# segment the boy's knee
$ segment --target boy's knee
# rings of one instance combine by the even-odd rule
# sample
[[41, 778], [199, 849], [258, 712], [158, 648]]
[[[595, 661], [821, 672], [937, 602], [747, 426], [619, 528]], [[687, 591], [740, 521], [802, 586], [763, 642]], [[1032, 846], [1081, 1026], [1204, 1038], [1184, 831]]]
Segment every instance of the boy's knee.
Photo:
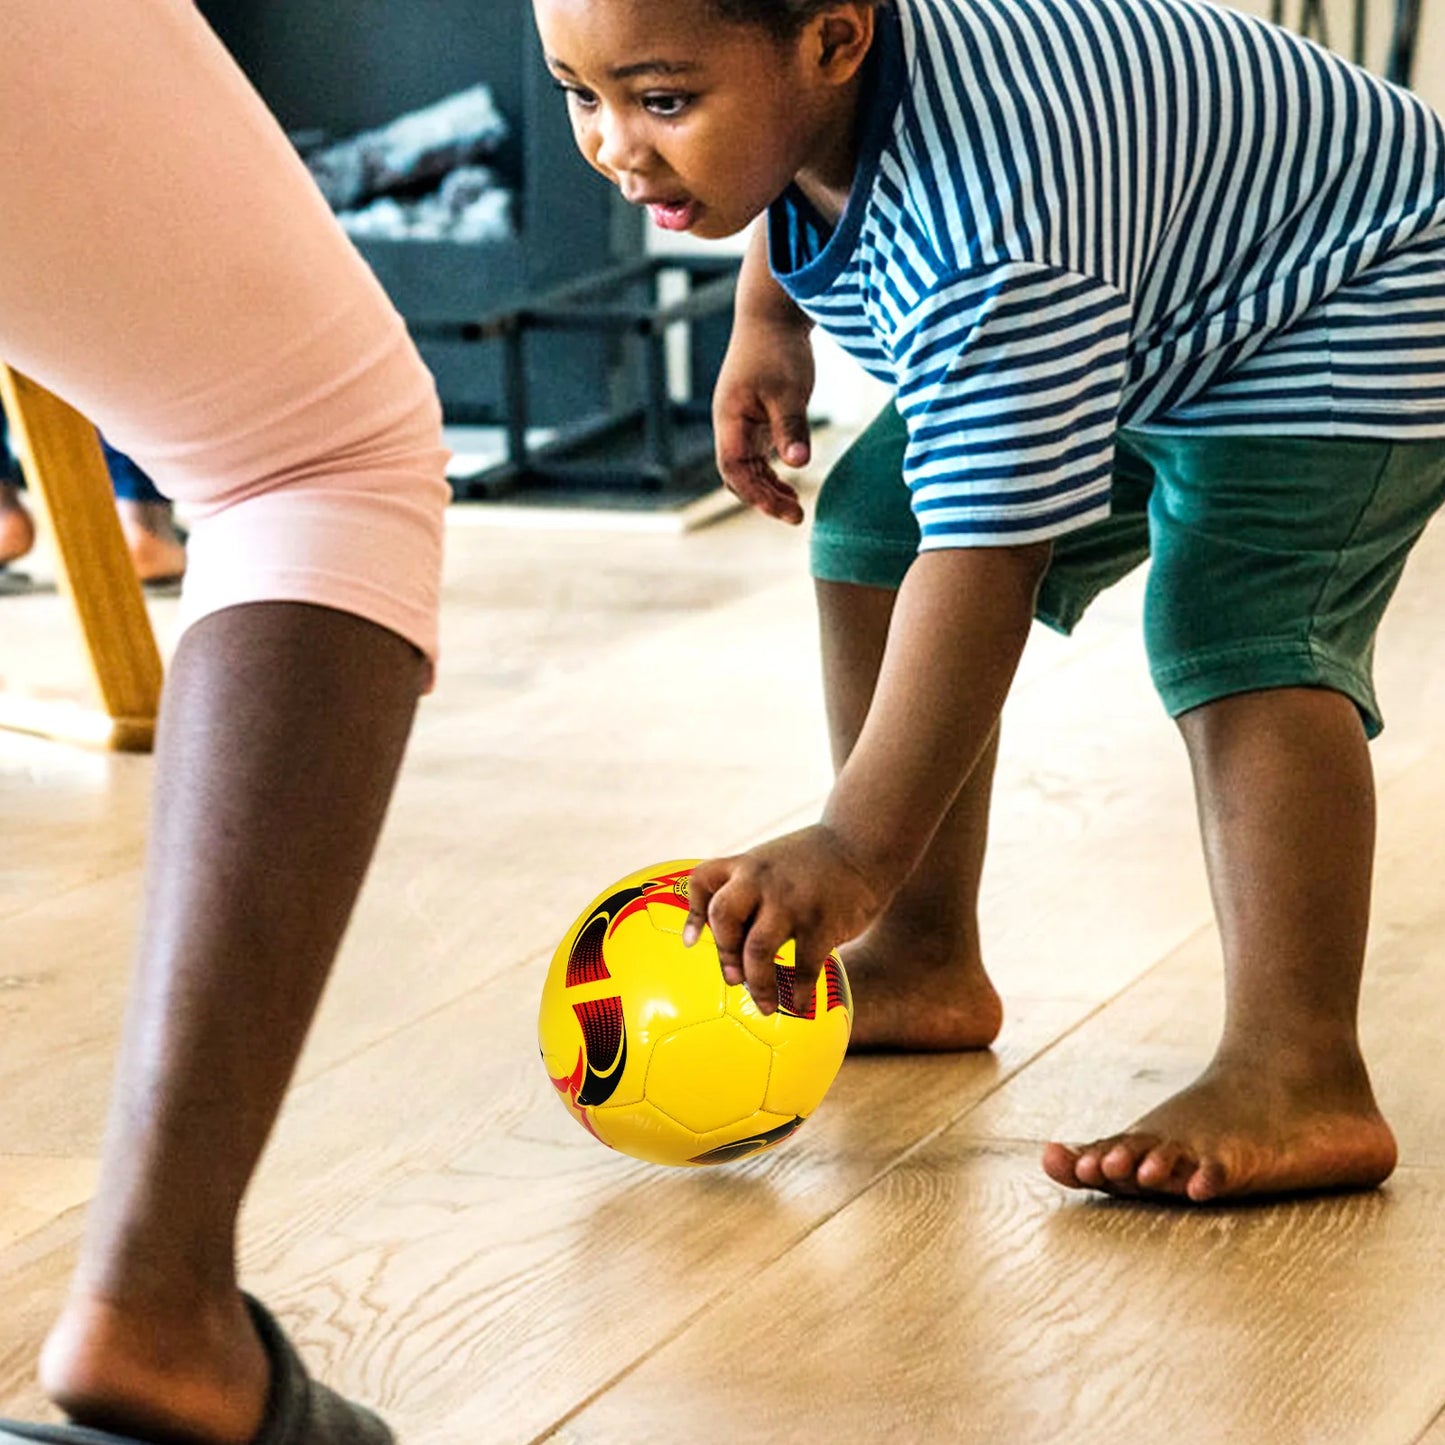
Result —
[[1372, 648], [1341, 646], [1317, 629], [1313, 616], [1296, 610], [1281, 616], [1273, 606], [1251, 608], [1245, 599], [1200, 583], [1209, 573], [1195, 573], [1192, 580], [1172, 576], [1170, 567], [1156, 559], [1145, 599], [1145, 640], [1152, 680], [1168, 713], [1175, 719], [1228, 697], [1288, 688], [1330, 689], [1353, 703], [1369, 736], [1376, 736], [1382, 727], [1370, 666]]

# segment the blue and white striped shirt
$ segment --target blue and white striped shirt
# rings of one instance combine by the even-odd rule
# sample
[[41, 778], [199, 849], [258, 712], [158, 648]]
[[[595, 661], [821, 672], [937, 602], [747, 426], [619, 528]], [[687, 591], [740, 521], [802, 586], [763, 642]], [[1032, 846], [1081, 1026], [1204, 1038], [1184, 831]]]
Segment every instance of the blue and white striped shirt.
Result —
[[1445, 127], [1422, 102], [1286, 31], [1201, 0], [895, 0], [882, 10], [862, 115], [858, 172], [840, 222], [830, 229], [795, 188], [772, 206], [768, 225], [773, 272], [795, 301], [875, 375], [895, 385], [910, 437], [905, 473], [926, 548], [1042, 541], [1106, 516], [1117, 429], [1400, 438], [1445, 437]]

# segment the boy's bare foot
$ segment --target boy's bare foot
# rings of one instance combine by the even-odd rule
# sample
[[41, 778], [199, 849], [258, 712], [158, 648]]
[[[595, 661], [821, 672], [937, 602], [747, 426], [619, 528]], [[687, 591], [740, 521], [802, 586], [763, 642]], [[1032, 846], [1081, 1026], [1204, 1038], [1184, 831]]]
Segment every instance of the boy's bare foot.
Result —
[[16, 488], [0, 482], [0, 567], [16, 561], [30, 552], [35, 542], [35, 528], [31, 515], [21, 502]]
[[137, 575], [143, 583], [178, 579], [184, 574], [186, 563], [185, 543], [175, 526], [170, 504], [117, 499], [117, 511]]
[[1298, 1059], [1282, 1063], [1279, 1056], [1219, 1055], [1200, 1078], [1122, 1132], [1080, 1147], [1050, 1143], [1043, 1154], [1044, 1171], [1059, 1184], [1131, 1197], [1167, 1197], [1195, 1203], [1254, 1195], [1277, 1195], [1331, 1189], [1375, 1187], [1391, 1175], [1397, 1160], [1396, 1139], [1377, 1108], [1362, 1059], [1355, 1050], [1350, 1058], [1328, 1053], [1300, 1068]]
[[129, 1309], [93, 1296], [72, 1296], [46, 1342], [41, 1359], [41, 1383], [49, 1398], [77, 1424], [147, 1439], [182, 1438], [197, 1445], [246, 1445], [260, 1430], [267, 1401], [270, 1369], [264, 1349], [239, 1293], [216, 1303], [189, 1302], [182, 1308]]
[[849, 1051], [955, 1051], [987, 1048], [999, 1034], [1003, 1016], [1001, 1001], [977, 957], [940, 956], [936, 947], [884, 936], [877, 926], [841, 951], [854, 997], [855, 1013]]

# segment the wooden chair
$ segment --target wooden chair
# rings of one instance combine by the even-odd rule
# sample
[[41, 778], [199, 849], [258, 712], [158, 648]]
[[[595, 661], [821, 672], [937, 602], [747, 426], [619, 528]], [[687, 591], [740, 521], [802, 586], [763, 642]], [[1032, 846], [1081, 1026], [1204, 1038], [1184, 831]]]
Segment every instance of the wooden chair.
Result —
[[55, 550], [61, 587], [78, 617], [99, 701], [98, 709], [34, 699], [0, 691], [0, 727], [124, 751], [149, 751], [152, 746], [163, 674], [162, 663], [141, 590], [118, 520], [109, 474], [95, 429], [81, 414], [31, 380], [0, 363], [0, 394], [29, 486], [43, 508]]

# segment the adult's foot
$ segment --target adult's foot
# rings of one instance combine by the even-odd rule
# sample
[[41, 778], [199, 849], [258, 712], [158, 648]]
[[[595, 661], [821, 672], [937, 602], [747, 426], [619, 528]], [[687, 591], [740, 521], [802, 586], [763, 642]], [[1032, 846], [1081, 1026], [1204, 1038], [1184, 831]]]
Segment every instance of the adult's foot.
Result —
[[35, 539], [35, 529], [32, 517], [19, 498], [18, 488], [0, 482], [0, 567], [20, 559], [32, 550]]
[[144, 583], [179, 579], [184, 573], [186, 565], [185, 543], [175, 524], [170, 504], [119, 499], [116, 508], [138, 578]]
[[1398, 1156], [1394, 1135], [1378, 1110], [1362, 1058], [1354, 1048], [1323, 1050], [1317, 1057], [1283, 1057], [1278, 1053], [1221, 1053], [1200, 1078], [1123, 1131], [1079, 1147], [1050, 1143], [1042, 1156], [1045, 1172], [1059, 1184], [1129, 1197], [1162, 1197], [1197, 1203], [1251, 1196], [1376, 1187], [1392, 1174]]
[[95, 1296], [73, 1295], [47, 1339], [41, 1356], [40, 1379], [47, 1396], [77, 1424], [149, 1440], [183, 1439], [190, 1445], [245, 1445], [258, 1434], [264, 1419], [270, 1380], [268, 1357], [240, 1293], [215, 1302], [190, 1301], [181, 1306], [126, 1307]]
[[886, 933], [878, 926], [841, 950], [854, 998], [855, 1014], [849, 1052], [899, 1051], [924, 1052], [975, 1050], [988, 1048], [1000, 1032], [1003, 1015], [1002, 1003], [976, 955], [962, 956], [939, 948], [936, 943], [910, 940], [897, 931]]

